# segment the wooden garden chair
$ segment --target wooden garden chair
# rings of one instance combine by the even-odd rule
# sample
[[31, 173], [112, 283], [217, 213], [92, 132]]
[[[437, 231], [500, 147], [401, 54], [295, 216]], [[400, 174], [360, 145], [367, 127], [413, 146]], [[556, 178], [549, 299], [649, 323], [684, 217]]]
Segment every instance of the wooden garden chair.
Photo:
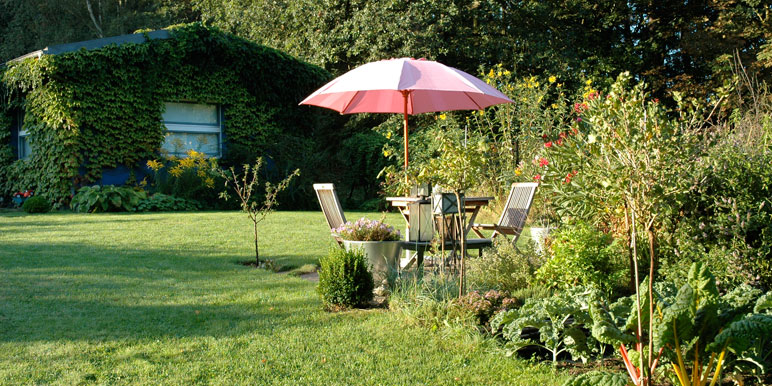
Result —
[[332, 231], [337, 228], [346, 223], [346, 220], [333, 183], [326, 183], [324, 184], [315, 184], [313, 185], [322, 210], [331, 231], [331, 235], [335, 238], [339, 245], [342, 245], [342, 239]]
[[516, 243], [524, 227], [533, 199], [538, 183], [532, 182], [524, 183], [513, 183], [503, 211], [500, 218], [496, 224], [472, 224], [472, 229], [480, 238], [484, 237], [480, 230], [493, 230], [490, 240], [500, 235], [509, 235], [513, 236], [512, 243]]

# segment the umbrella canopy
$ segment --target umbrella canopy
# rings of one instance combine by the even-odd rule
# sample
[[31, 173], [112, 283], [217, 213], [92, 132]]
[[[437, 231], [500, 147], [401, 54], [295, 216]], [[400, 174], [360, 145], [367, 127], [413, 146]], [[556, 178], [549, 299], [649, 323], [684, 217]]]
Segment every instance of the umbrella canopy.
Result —
[[399, 58], [368, 63], [352, 70], [331, 81], [303, 100], [300, 104], [319, 106], [335, 110], [342, 114], [361, 113], [404, 113], [405, 169], [408, 165], [408, 115], [431, 112], [457, 110], [479, 110], [495, 104], [513, 103], [508, 97], [478, 78], [455, 68], [449, 67], [437, 62], [423, 59]]

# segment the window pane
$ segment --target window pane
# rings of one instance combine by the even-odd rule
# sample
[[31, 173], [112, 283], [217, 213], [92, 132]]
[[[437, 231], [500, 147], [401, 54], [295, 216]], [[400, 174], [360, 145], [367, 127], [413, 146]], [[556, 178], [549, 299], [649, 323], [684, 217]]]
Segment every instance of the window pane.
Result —
[[32, 153], [27, 136], [19, 136], [18, 147], [19, 145], [19, 158], [22, 159], [28, 159], [32, 154]]
[[219, 121], [218, 116], [217, 106], [215, 105], [184, 103], [174, 103], [168, 102], [165, 104], [166, 110], [162, 115], [164, 122], [185, 123], [202, 124], [217, 125]]
[[188, 150], [194, 150], [205, 154], [209, 157], [219, 157], [219, 151], [220, 147], [219, 140], [219, 134], [215, 133], [195, 133], [167, 132], [165, 140], [162, 146], [162, 149], [172, 155], [180, 157], [184, 157]]

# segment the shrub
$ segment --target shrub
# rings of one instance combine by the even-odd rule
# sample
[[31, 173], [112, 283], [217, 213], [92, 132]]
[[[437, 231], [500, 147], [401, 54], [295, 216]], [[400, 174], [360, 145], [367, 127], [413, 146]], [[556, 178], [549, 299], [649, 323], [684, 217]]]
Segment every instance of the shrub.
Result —
[[502, 237], [494, 239], [494, 247], [484, 250], [481, 258], [468, 260], [467, 277], [470, 288], [481, 290], [497, 289], [502, 291], [511, 292], [527, 287], [534, 274], [543, 263], [544, 259], [535, 252], [529, 243], [519, 250], [509, 241]]
[[318, 292], [321, 297], [325, 309], [332, 310], [340, 307], [344, 308], [362, 306], [373, 299], [373, 277], [367, 266], [367, 260], [362, 251], [354, 250], [349, 252], [339, 248], [333, 248], [327, 256], [320, 259], [319, 280]]
[[551, 244], [550, 249], [551, 258], [536, 272], [536, 281], [552, 288], [570, 288], [576, 285], [585, 285], [599, 289], [608, 294], [614, 288], [615, 284], [622, 282], [626, 276], [624, 264], [621, 260], [622, 252], [620, 247], [609, 234], [600, 231], [590, 225], [581, 222], [571, 225], [567, 225], [557, 231]]
[[487, 326], [490, 319], [493, 315], [501, 311], [513, 309], [523, 304], [511, 297], [505, 292], [495, 290], [491, 290], [483, 294], [477, 291], [472, 291], [461, 297], [454, 300], [453, 304], [457, 307], [474, 315], [477, 319], [477, 323], [482, 326]]
[[201, 205], [198, 201], [190, 200], [161, 193], [156, 193], [139, 201], [137, 205], [133, 210], [137, 212], [152, 212], [175, 211], [195, 211], [201, 209]]
[[166, 160], [149, 160], [146, 165], [152, 172], [153, 176], [150, 185], [155, 192], [190, 200], [195, 200], [207, 203], [210, 207], [216, 204], [217, 193], [214, 187], [221, 182], [216, 174], [211, 172], [217, 165], [216, 158], [208, 158], [205, 154], [190, 149], [184, 158], [172, 157]]
[[[692, 261], [707, 263], [725, 290], [744, 282], [772, 290], [772, 206], [769, 198], [772, 194], [772, 175], [769, 171], [769, 166], [772, 161], [772, 150], [759, 138], [755, 141], [749, 140], [749, 129], [733, 131], [729, 127], [723, 128], [716, 143], [697, 161], [689, 164], [690, 177], [686, 182], [689, 192], [682, 198], [684, 215], [674, 222], [668, 243], [676, 253], [664, 256], [664, 266], [671, 268], [680, 264], [679, 269], [665, 272], [670, 280], [683, 280]], [[772, 126], [764, 129], [772, 137]]]
[[139, 191], [126, 187], [118, 187], [111, 185], [102, 186], [96, 185], [90, 187], [86, 186], [79, 189], [76, 195], [72, 198], [71, 205], [72, 209], [79, 212], [108, 212], [131, 211], [139, 204], [140, 200], [146, 198], [146, 193], [143, 191]]
[[26, 199], [23, 204], [22, 207], [23, 210], [28, 213], [45, 213], [51, 211], [51, 206], [50, 202], [46, 199], [40, 196], [33, 196]]

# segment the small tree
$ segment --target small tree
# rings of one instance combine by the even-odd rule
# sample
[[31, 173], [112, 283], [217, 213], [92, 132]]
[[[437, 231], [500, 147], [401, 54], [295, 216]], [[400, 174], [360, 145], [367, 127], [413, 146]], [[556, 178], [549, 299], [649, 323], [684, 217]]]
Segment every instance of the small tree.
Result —
[[[280, 192], [286, 189], [292, 179], [301, 173], [298, 168], [283, 180], [277, 184], [273, 184], [269, 182], [265, 182], [265, 197], [262, 204], [252, 197], [255, 192], [255, 188], [259, 183], [259, 177], [258, 175], [263, 163], [263, 158], [257, 158], [255, 165], [243, 164], [243, 175], [237, 174], [233, 166], [226, 170], [216, 169], [220, 176], [224, 178], [226, 187], [231, 187], [239, 199], [241, 208], [249, 217], [253, 223], [256, 264], [259, 268], [260, 264], [258, 241], [258, 232], [257, 225], [278, 205], [278, 201], [277, 197]], [[227, 201], [230, 197], [226, 190], [219, 194], [221, 198]]]
[[460, 249], [461, 259], [459, 273], [459, 297], [465, 293], [465, 266], [466, 244], [466, 218], [460, 196], [469, 189], [477, 185], [481, 177], [484, 160], [484, 152], [487, 147], [482, 138], [476, 137], [465, 138], [453, 119], [440, 119], [438, 123], [440, 129], [437, 136], [439, 154], [421, 167], [418, 177], [419, 181], [435, 183], [454, 192], [459, 211]]

